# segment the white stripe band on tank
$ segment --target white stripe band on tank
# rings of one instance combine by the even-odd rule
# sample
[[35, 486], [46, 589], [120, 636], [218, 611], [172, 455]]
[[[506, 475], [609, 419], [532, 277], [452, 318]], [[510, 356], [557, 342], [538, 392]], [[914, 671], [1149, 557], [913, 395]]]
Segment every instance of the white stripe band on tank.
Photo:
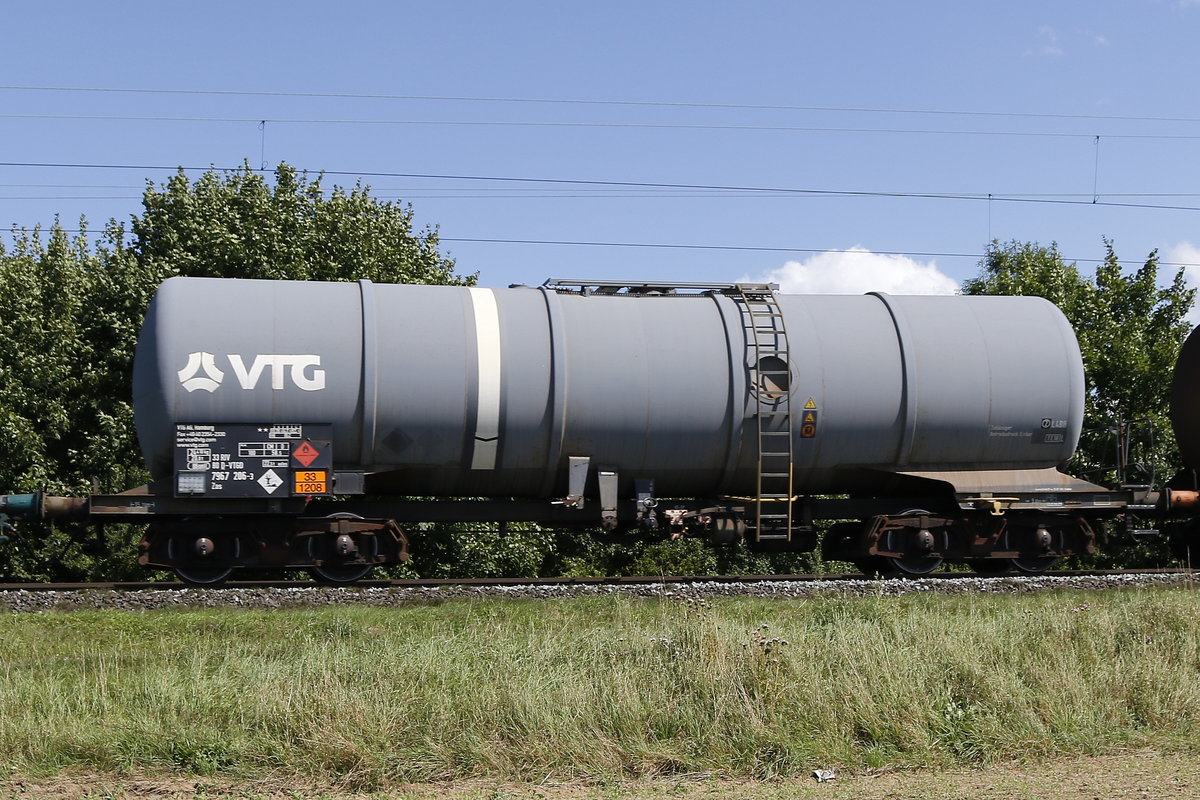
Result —
[[477, 410], [471, 470], [494, 470], [497, 463], [501, 399], [501, 349], [498, 310], [494, 290], [470, 286], [468, 290], [473, 310], [476, 336], [477, 370]]

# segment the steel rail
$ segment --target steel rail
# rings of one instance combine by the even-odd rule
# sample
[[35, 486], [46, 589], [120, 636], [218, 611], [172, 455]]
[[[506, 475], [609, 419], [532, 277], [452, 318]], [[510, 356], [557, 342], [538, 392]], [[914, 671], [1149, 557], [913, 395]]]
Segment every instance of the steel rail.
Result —
[[[469, 587], [656, 585], [716, 583], [732, 584], [744, 583], [843, 581], [848, 582], [878, 581], [882, 579], [856, 573], [832, 574], [736, 575], [702, 576], [628, 576], [561, 578], [440, 578], [363, 580], [339, 586], [347, 589]], [[330, 588], [330, 585], [311, 580], [232, 580], [214, 587], [196, 586], [177, 581], [155, 581], [28, 583], [0, 583], [0, 592], [85, 591], [136, 591], [198, 589], [217, 591], [228, 589], [297, 588]], [[1087, 577], [1152, 574], [1172, 575], [1194, 574], [1198, 571], [1187, 567], [1113, 570], [1055, 570], [1031, 574], [1016, 573], [1003, 576], [989, 576], [968, 572], [939, 572], [890, 580], [934, 579], [939, 580], [992, 578]]]

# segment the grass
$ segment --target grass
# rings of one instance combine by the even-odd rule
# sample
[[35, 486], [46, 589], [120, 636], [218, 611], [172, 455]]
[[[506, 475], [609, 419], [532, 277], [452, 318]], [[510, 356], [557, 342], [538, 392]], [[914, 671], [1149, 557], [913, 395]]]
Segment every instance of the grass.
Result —
[[939, 596], [695, 601], [612, 598], [548, 601], [461, 601], [387, 609], [356, 607], [269, 611], [77, 612], [0, 616], [0, 774], [53, 775], [73, 771], [211, 776], [295, 775], [367, 791], [412, 780], [604, 780], [694, 774], [754, 779], [807, 775], [817, 766], [851, 770], [957, 765], [1145, 748], [1187, 752], [1200, 740], [1200, 594], [1177, 589], [1094, 593], [1071, 592], [1008, 596]]

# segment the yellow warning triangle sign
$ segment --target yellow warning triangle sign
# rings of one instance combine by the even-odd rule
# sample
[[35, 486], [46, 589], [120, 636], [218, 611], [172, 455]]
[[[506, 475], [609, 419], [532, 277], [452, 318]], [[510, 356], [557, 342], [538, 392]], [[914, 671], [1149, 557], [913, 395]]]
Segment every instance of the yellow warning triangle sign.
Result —
[[809, 412], [804, 415], [803, 420], [804, 423], [816, 423], [816, 418], [815, 413]]
[[817, 405], [813, 397], [809, 397], [807, 401], [804, 406], [804, 409], [813, 410], [817, 409]]

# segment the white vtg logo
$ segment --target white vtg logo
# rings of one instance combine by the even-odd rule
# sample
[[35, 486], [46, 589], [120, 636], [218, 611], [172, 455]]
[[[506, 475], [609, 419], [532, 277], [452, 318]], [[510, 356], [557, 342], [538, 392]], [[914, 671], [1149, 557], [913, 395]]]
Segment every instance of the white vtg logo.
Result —
[[[286, 379], [302, 391], [316, 391], [325, 389], [325, 371], [319, 368], [322, 359], [317, 355], [258, 354], [248, 368], [240, 355], [231, 354], [226, 357], [242, 389], [253, 390], [264, 372], [270, 369], [272, 390], [284, 390]], [[186, 366], [177, 373], [180, 382], [186, 391], [191, 392], [198, 390], [213, 392], [224, 382], [225, 372], [217, 366], [215, 355], [207, 352], [194, 352], [189, 354]], [[305, 373], [308, 368], [313, 368], [310, 375]]]

